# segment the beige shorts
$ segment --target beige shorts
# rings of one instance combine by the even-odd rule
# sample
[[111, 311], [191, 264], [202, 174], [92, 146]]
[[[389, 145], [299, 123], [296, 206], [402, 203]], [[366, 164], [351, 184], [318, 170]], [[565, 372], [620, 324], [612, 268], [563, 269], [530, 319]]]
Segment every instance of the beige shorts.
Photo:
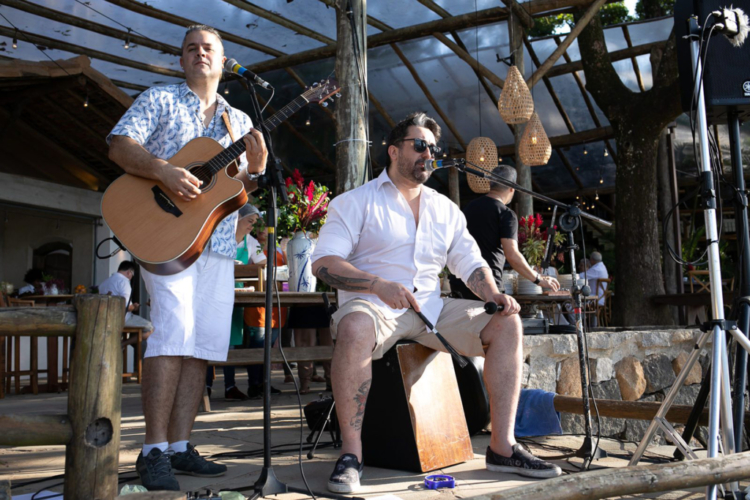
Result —
[[[415, 312], [411, 309], [395, 319], [386, 319], [377, 306], [364, 299], [353, 299], [340, 307], [333, 315], [331, 321], [331, 334], [335, 340], [337, 333], [337, 326], [345, 316], [358, 312], [366, 314], [372, 318], [375, 326], [375, 346], [373, 350], [373, 359], [379, 359], [401, 339], [413, 340], [438, 351], [446, 351], [439, 339], [429, 330]], [[493, 317], [485, 313], [483, 303], [479, 301], [462, 299], [444, 298], [442, 311], [435, 326], [438, 332], [460, 353], [467, 356], [484, 356], [480, 333]]]

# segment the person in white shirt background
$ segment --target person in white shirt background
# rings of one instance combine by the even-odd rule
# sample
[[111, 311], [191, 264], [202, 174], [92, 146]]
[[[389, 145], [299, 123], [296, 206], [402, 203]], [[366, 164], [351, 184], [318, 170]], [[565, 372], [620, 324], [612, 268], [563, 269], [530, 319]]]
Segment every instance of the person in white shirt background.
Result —
[[149, 335], [154, 330], [151, 322], [133, 313], [138, 312], [139, 308], [139, 303], [130, 303], [132, 291], [131, 281], [135, 275], [136, 263], [127, 260], [120, 263], [118, 270], [100, 284], [98, 288], [100, 294], [105, 294], [123, 297], [126, 303], [126, 309], [125, 326], [129, 327], [144, 328], [144, 338]]
[[[599, 279], [608, 279], [609, 277], [607, 269], [603, 262], [601, 253], [595, 251], [591, 253], [586, 271], [579, 274], [579, 279], [588, 278], [588, 284], [591, 290], [591, 295], [595, 296], [601, 293], [601, 297], [598, 301], [598, 304], [603, 306], [605, 302], [604, 293], [599, 290]], [[603, 285], [604, 290], [606, 290], [608, 283], [604, 282]]]
[[25, 285], [18, 290], [19, 295], [42, 294], [43, 273], [40, 269], [32, 268], [27, 271], [24, 277]]
[[[343, 443], [340, 456], [328, 483], [329, 490], [341, 493], [357, 491], [363, 471], [361, 433], [366, 402], [372, 381], [372, 359], [379, 359], [398, 339], [408, 338], [440, 351], [445, 349], [435, 335], [428, 331], [415, 312], [421, 312], [460, 353], [470, 356], [486, 355], [484, 378], [490, 397], [492, 434], [486, 457], [486, 467], [492, 471], [517, 473], [534, 477], [555, 477], [562, 473], [560, 467], [536, 458], [515, 442], [514, 424], [523, 365], [522, 325], [518, 314], [520, 307], [512, 297], [499, 292], [489, 267], [466, 228], [466, 220], [458, 207], [446, 197], [423, 185], [431, 175], [424, 167], [426, 160], [439, 153], [440, 126], [424, 113], [414, 113], [398, 124], [388, 136], [389, 165], [378, 178], [333, 199], [313, 256], [313, 271], [320, 280], [337, 289], [340, 307], [331, 319], [331, 334], [337, 340], [332, 362], [332, 382]], [[446, 265], [453, 274], [462, 279], [476, 296], [505, 307], [501, 313], [486, 315], [481, 301], [440, 297], [439, 274]], [[482, 344], [489, 345], [485, 355]]]

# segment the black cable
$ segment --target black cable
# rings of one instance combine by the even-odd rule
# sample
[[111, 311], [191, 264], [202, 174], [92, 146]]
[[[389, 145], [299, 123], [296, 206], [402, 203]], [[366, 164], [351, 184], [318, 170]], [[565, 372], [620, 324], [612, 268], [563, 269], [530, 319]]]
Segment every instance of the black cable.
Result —
[[48, 54], [44, 50], [40, 49], [38, 45], [31, 42], [27, 39], [25, 33], [23, 32], [16, 26], [4, 15], [0, 12], [0, 16], [8, 22], [16, 31], [17, 35], [20, 35], [23, 40], [32, 45], [39, 51], [43, 54], [58, 67], [69, 76], [71, 76], [69, 72]]
[[[301, 396], [298, 384], [296, 378], [292, 376], [298, 402], [300, 421], [300, 435], [298, 461], [301, 476], [307, 490], [313, 500], [317, 499], [308, 483], [304, 470], [303, 461], [302, 461], [304, 433], [304, 417]], [[281, 300], [278, 287], [278, 282], [276, 279], [276, 266], [274, 266], [274, 274], [273, 279], [279, 312], [279, 318], [281, 321]], [[291, 367], [287, 359], [282, 346], [283, 343], [281, 338], [279, 338], [279, 349], [283, 359], [283, 363], [291, 374]]]
[[[592, 459], [588, 463], [586, 470], [589, 470], [592, 462], [600, 443], [601, 435], [601, 419], [595, 397], [593, 391], [590, 368], [590, 363], [588, 349], [588, 340], [585, 329], [583, 331], [584, 351], [585, 369], [587, 377], [587, 391], [595, 409], [597, 426], [597, 439], [596, 444], [592, 450]], [[584, 261], [586, 258], [585, 235], [583, 228], [583, 222], [582, 217], [578, 216], [579, 222], [579, 228], [581, 235], [581, 240], [583, 256]], [[587, 267], [585, 265], [584, 271], [585, 286], [588, 286]]]

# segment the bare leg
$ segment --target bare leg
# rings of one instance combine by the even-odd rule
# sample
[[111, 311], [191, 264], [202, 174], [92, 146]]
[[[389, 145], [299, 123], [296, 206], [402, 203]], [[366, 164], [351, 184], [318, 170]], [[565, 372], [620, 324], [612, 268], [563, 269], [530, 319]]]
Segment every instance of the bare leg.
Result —
[[332, 361], [332, 382], [337, 414], [343, 442], [340, 454], [350, 453], [357, 456], [358, 460], [362, 461], [361, 431], [366, 402], [372, 380], [372, 353], [375, 343], [375, 328], [371, 317], [363, 313], [352, 313], [342, 319], [337, 328], [337, 340]]
[[190, 435], [203, 393], [203, 385], [208, 361], [194, 358], [182, 359], [182, 369], [176, 394], [169, 421], [168, 442], [173, 443], [178, 441], [189, 440]]
[[[183, 357], [175, 356], [146, 357], [143, 361], [142, 387], [142, 403], [146, 427], [145, 444], [154, 444], [168, 441], [167, 436], [173, 404], [177, 390], [178, 382], [181, 378], [182, 365]], [[201, 375], [201, 382], [205, 377], [205, 366]]]
[[490, 396], [492, 431], [490, 447], [495, 453], [508, 457], [513, 453], [512, 446], [516, 443], [514, 435], [514, 427], [521, 386], [523, 359], [522, 325], [518, 315], [506, 316], [494, 315], [492, 320], [482, 331], [480, 336], [483, 343], [489, 345], [485, 357], [484, 380]]

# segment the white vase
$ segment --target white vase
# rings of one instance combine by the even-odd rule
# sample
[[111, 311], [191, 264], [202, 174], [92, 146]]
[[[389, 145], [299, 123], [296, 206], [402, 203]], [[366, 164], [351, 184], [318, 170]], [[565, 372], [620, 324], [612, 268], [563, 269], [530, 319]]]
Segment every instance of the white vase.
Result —
[[315, 242], [308, 237], [306, 232], [302, 231], [297, 231], [287, 245], [287, 251], [289, 275], [289, 287], [290, 291], [301, 292], [315, 292], [317, 279], [312, 273], [312, 264], [311, 259], [315, 246]]
[[58, 295], [59, 291], [56, 284], [48, 285], [44, 284], [43, 287], [44, 291], [44, 295]]

